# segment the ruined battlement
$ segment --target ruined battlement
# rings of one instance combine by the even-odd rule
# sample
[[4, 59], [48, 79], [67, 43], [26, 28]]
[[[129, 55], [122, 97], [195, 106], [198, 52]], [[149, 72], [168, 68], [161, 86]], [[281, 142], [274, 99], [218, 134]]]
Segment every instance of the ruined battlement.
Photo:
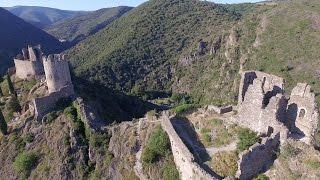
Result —
[[315, 99], [315, 94], [311, 91], [311, 87], [305, 83], [298, 83], [296, 87], [293, 89], [289, 98], [284, 97], [284, 80], [279, 77], [256, 71], [245, 71], [242, 75], [239, 91], [239, 97], [237, 123], [249, 128], [252, 130], [261, 134], [267, 134], [270, 129], [274, 132], [281, 132], [281, 143], [290, 135], [293, 138], [301, 140], [306, 143], [311, 144], [312, 142], [312, 138], [316, 132], [319, 114]]
[[46, 80], [49, 92], [50, 93], [59, 91], [60, 89], [64, 87], [72, 84], [71, 78], [68, 61], [65, 60], [65, 56], [61, 54], [53, 54], [55, 55], [50, 55], [47, 57], [43, 56], [43, 64], [46, 77]]
[[20, 78], [21, 79], [25, 79], [34, 77], [40, 75], [42, 75], [44, 72], [42, 61], [43, 54], [40, 45], [36, 46], [28, 46], [28, 48], [23, 48], [22, 50], [22, 54], [18, 54], [14, 60], [16, 72], [16, 76]]

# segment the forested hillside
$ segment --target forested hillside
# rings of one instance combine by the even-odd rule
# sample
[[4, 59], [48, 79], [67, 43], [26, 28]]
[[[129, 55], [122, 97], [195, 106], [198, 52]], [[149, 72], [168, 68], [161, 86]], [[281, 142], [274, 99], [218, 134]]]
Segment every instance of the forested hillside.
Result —
[[165, 93], [186, 93], [194, 97], [195, 102], [223, 104], [233, 102], [237, 95], [237, 87], [239, 76], [239, 70], [245, 70], [254, 69], [276, 74], [286, 78], [289, 90], [296, 81], [305, 81], [313, 85], [315, 92], [320, 90], [316, 82], [319, 74], [317, 67], [319, 61], [317, 50], [319, 34], [319, 2], [314, 0], [310, 1], [301, 0], [289, 1], [281, 1], [251, 4], [219, 5], [213, 3], [194, 0], [165, 0], [157, 1], [151, 0], [136, 8], [114, 22], [109, 26], [68, 51], [77, 76], [84, 77], [107, 87], [123, 91], [127, 93], [136, 94], [149, 98]]
[[36, 45], [41, 44], [43, 48], [45, 53], [56, 52], [62, 50], [61, 43], [57, 39], [43, 31], [35, 27], [14, 15], [8, 11], [0, 7], [0, 24], [2, 24], [0, 31], [0, 75], [3, 75], [4, 72], [6, 72], [7, 68], [13, 65], [13, 59], [11, 59], [16, 55], [22, 51], [20, 50], [28, 45]]
[[44, 7], [28, 6], [17, 6], [13, 7], [8, 7], [4, 9], [6, 9], [15, 15], [23, 19], [33, 25], [39, 28], [44, 28], [49, 26], [57, 22], [61, 21], [80, 15], [89, 13], [90, 12], [80, 11], [70, 11], [51, 8]]
[[121, 7], [107, 8], [91, 12], [90, 13], [74, 17], [54, 24], [46, 28], [46, 31], [54, 36], [59, 39], [64, 39], [74, 43], [78, 42], [104, 28], [112, 22], [123, 15], [123, 14], [132, 9], [131, 7], [126, 7], [125, 6]]
[[[205, 2], [194, 0], [188, 0], [184, 1], [178, 0], [151, 0], [136, 8], [114, 22], [109, 26], [94, 35], [83, 41], [73, 48], [67, 51], [75, 68], [76, 75], [90, 80], [111, 88], [133, 94], [156, 95], [162, 92], [171, 92], [171, 87], [175, 74], [175, 66], [180, 58], [182, 58], [182, 54], [187, 55], [193, 51], [197, 51], [198, 45], [201, 39], [206, 39], [215, 38], [228, 32], [237, 21], [240, 16], [219, 5], [214, 4], [210, 2]], [[207, 41], [209, 48], [211, 41]]]

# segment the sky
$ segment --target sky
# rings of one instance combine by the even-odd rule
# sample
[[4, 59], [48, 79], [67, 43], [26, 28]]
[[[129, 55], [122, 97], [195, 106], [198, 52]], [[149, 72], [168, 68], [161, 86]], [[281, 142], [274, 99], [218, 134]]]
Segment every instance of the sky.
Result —
[[[147, 0], [0, 0], [0, 7], [10, 7], [19, 5], [34, 6], [40, 6], [49, 7], [68, 10], [96, 10], [102, 8], [119, 6], [123, 5], [128, 6], [137, 6], [142, 3], [146, 1]], [[229, 3], [229, 4], [233, 3], [252, 2], [256, 2], [260, 0], [210, 0], [217, 3]]]

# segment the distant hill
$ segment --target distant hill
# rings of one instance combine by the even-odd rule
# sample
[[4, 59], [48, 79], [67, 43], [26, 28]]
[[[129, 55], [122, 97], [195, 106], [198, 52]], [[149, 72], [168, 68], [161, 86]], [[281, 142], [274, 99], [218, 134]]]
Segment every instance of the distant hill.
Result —
[[123, 15], [125, 13], [132, 9], [132, 7], [121, 6], [121, 7], [108, 8], [102, 9], [86, 14], [61, 21], [50, 26], [45, 29], [46, 31], [59, 39], [64, 39], [70, 41], [77, 42], [83, 39], [88, 36], [93, 34], [104, 28], [112, 22]]
[[0, 7], [0, 22], [1, 26], [0, 31], [0, 74], [3, 74], [9, 66], [11, 66], [13, 61], [12, 59], [16, 54], [20, 52], [22, 48], [28, 45], [34, 45], [41, 44], [43, 48], [46, 53], [58, 52], [58, 51], [62, 50], [61, 43], [57, 39], [43, 31], [26, 22], [18, 17], [12, 14], [8, 11]]
[[211, 104], [227, 104], [236, 100], [239, 78], [239, 70], [258, 70], [278, 75], [286, 79], [288, 91], [298, 82], [307, 82], [312, 85], [320, 105], [320, 75], [319, 62], [320, 14], [320, 2], [316, 0], [275, 1], [271, 3], [220, 5], [205, 1], [191, 0], [150, 0], [127, 13], [107, 27], [68, 50], [76, 75], [111, 88], [128, 93], [140, 94], [144, 97], [161, 92], [174, 93], [185, 93], [192, 96], [196, 102]]
[[41, 28], [41, 29], [53, 24], [59, 21], [65, 20], [65, 19], [85, 14], [90, 12], [82, 11], [73, 11], [63, 10], [45, 7], [27, 6], [16, 6], [14, 7], [7, 7], [5, 8], [15, 15], [21, 18], [35, 26]]
[[[163, 92], [171, 92], [173, 80], [179, 76], [173, 76], [174, 71], [179, 59], [196, 53], [201, 39], [205, 40], [207, 45], [208, 50], [213, 43], [213, 39], [228, 33], [229, 30], [238, 19], [238, 15], [224, 7], [211, 2], [192, 0], [150, 0], [127, 13], [102, 30], [82, 41], [74, 47], [67, 51], [71, 58], [71, 62], [75, 68], [76, 75], [102, 84], [105, 86], [130, 93], [137, 94], [144, 93], [154, 95]], [[192, 75], [201, 76], [200, 72], [207, 69], [212, 71], [216, 65], [220, 60], [211, 60], [211, 64], [205, 65], [201, 65], [202, 69]], [[179, 67], [180, 74], [187, 73], [187, 67]], [[217, 72], [207, 74], [212, 75]]]

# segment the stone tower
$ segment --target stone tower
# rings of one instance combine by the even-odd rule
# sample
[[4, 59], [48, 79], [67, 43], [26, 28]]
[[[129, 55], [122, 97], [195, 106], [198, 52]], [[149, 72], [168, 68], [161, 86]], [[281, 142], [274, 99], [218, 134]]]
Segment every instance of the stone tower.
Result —
[[56, 54], [52, 55], [49, 55], [46, 59], [46, 57], [43, 58], [44, 72], [45, 70], [46, 80], [47, 84], [49, 93], [57, 92], [59, 91], [63, 88], [68, 86], [72, 86], [71, 76], [70, 74], [69, 65], [64, 56], [60, 54]]

